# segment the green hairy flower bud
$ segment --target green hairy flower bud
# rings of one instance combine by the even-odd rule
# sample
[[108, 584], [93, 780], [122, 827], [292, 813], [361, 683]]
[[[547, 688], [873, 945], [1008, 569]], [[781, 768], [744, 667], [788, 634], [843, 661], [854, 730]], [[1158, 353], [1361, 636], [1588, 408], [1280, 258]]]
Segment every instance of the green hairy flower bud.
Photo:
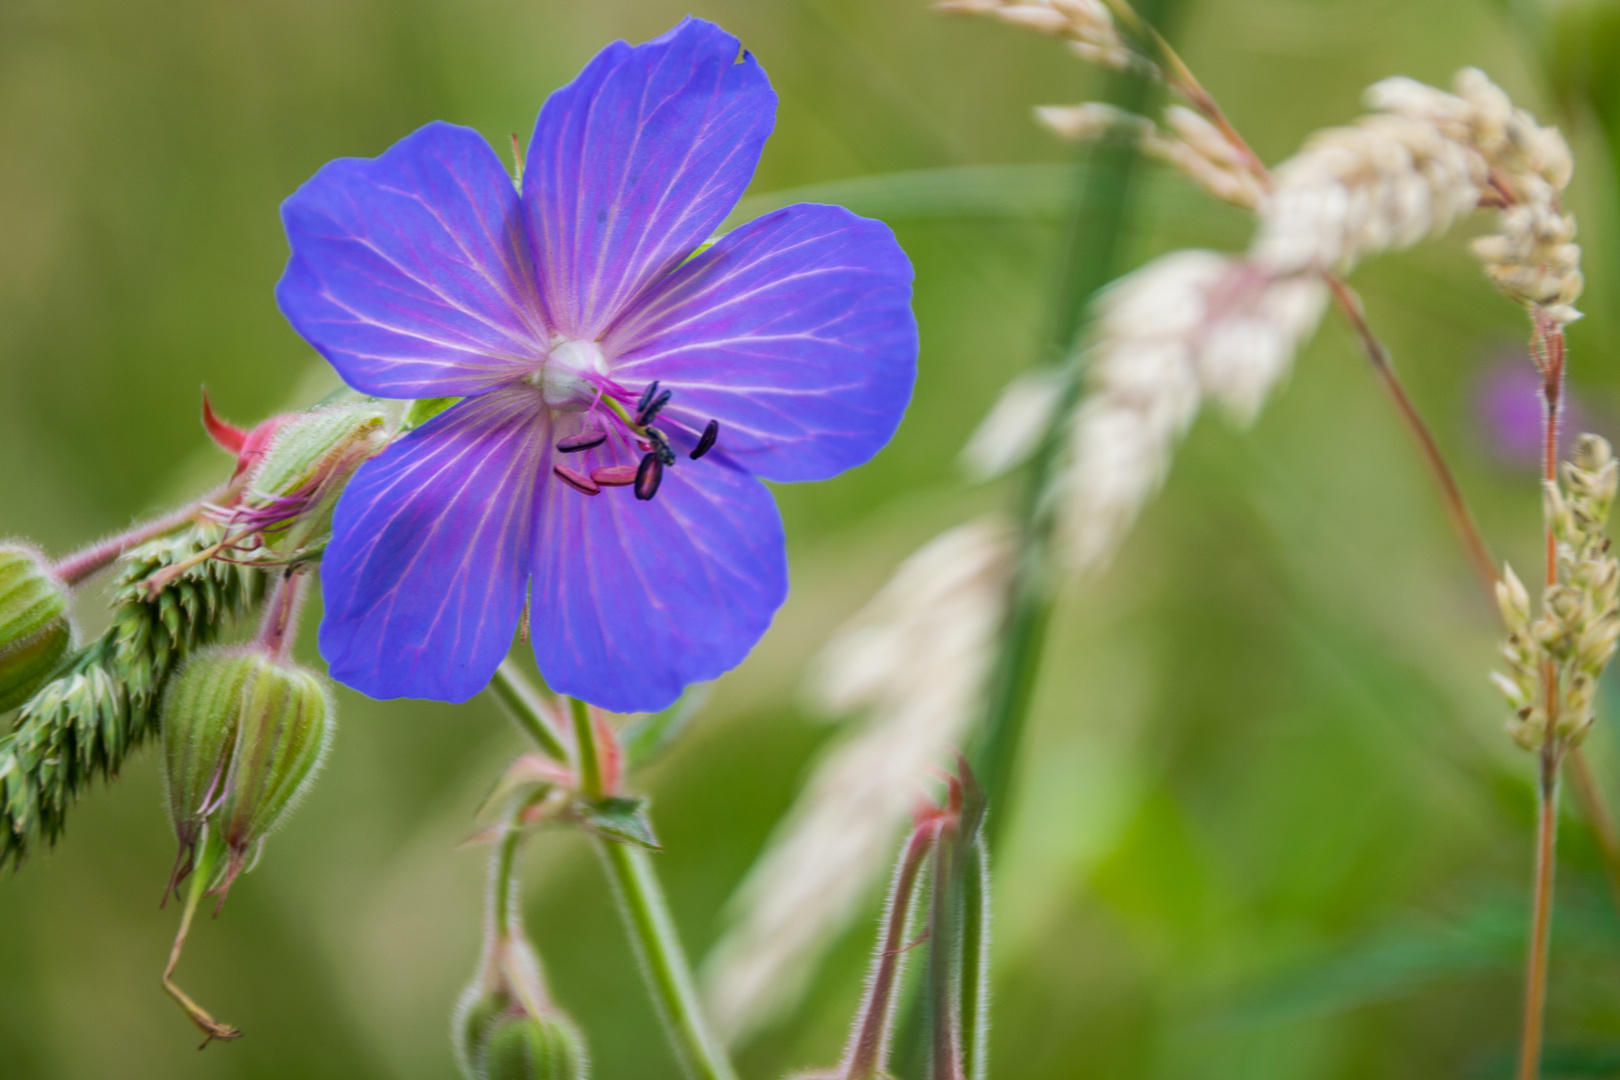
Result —
[[323, 547], [336, 501], [354, 471], [387, 443], [388, 435], [385, 415], [372, 405], [345, 405], [322, 408], [297, 416], [280, 428], [270, 449], [252, 477], [246, 502], [270, 508], [288, 506], [287, 519], [264, 530], [265, 541], [279, 554], [289, 555]]
[[313, 672], [254, 651], [254, 669], [240, 693], [238, 729], [219, 820], [231, 855], [226, 885], [238, 875], [266, 836], [283, 821], [311, 784], [329, 744], [333, 707], [324, 681]]
[[473, 1080], [506, 1080], [510, 1078], [557, 1080], [578, 1080], [588, 1075], [588, 1056], [580, 1033], [570, 1018], [546, 1004], [539, 1016], [531, 1015], [517, 996], [504, 987], [483, 990], [463, 999], [453, 1022], [452, 1039], [456, 1057], [464, 1075]]
[[19, 544], [0, 545], [0, 714], [21, 705], [37, 690], [57, 665], [71, 642], [72, 632], [67, 616], [68, 600], [66, 588], [51, 576], [41, 555]]
[[486, 991], [480, 994], [464, 996], [452, 1022], [452, 1044], [455, 1056], [465, 1076], [472, 1078], [481, 1078], [485, 1075], [484, 1062], [490, 1038], [494, 1030], [506, 1021], [526, 1015], [507, 990], [500, 988]]
[[228, 776], [230, 760], [238, 736], [243, 690], [263, 659], [259, 653], [237, 648], [214, 647], [199, 652], [181, 669], [165, 698], [161, 715], [164, 756], [163, 780], [171, 820], [184, 857], [193, 853], [211, 805], [219, 800]]
[[332, 705], [323, 680], [312, 672], [278, 659], [259, 645], [203, 650], [185, 664], [165, 700], [162, 716], [165, 794], [180, 850], [170, 888], [187, 875], [206, 821], [214, 820], [229, 849], [226, 887], [246, 866], [266, 837], [285, 817], [311, 783], [330, 740]]
[[582, 1080], [587, 1074], [587, 1060], [579, 1032], [570, 1020], [559, 1014], [552, 1013], [539, 1017], [524, 1017], [507, 1021], [494, 1028], [489, 1037], [484, 1055], [482, 1075], [489, 1080]]

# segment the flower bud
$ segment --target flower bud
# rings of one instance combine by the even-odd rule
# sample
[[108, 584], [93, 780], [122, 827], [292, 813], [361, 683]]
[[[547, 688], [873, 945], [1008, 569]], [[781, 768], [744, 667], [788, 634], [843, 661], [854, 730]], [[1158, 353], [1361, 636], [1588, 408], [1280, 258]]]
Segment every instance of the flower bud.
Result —
[[41, 554], [20, 544], [0, 545], [0, 714], [24, 703], [43, 683], [71, 644], [72, 630], [67, 617], [68, 597], [65, 587], [52, 577]]
[[264, 531], [265, 540], [277, 553], [290, 554], [323, 544], [338, 497], [355, 470], [383, 447], [388, 438], [384, 413], [368, 405], [349, 405], [318, 409], [295, 417], [281, 427], [271, 447], [251, 479], [246, 503], [256, 505], [273, 517], [276, 509], [286, 509], [285, 517]]
[[[176, 676], [164, 700], [161, 717], [164, 756], [163, 781], [172, 824], [184, 858], [193, 854], [211, 805], [217, 803], [227, 781], [232, 753], [238, 736], [243, 690], [264, 658], [258, 653], [238, 648], [215, 647], [197, 652]], [[175, 882], [185, 874], [177, 860]]]
[[485, 1059], [491, 1036], [497, 1027], [513, 1018], [525, 1015], [511, 993], [502, 988], [479, 991], [475, 989], [464, 995], [453, 1017], [451, 1034], [453, 1051], [464, 1076], [480, 1080], [485, 1076]]
[[330, 740], [332, 704], [323, 680], [312, 672], [256, 650], [248, 654], [254, 659], [253, 669], [241, 690], [239, 721], [220, 820], [230, 857], [225, 884], [229, 886], [268, 834], [283, 820], [307, 789], [323, 758]]
[[587, 1059], [582, 1039], [575, 1025], [566, 1017], [557, 1013], [549, 1013], [543, 1016], [513, 1019], [499, 1025], [491, 1031], [483, 1057], [483, 1076], [490, 1080], [582, 1080], [587, 1074]]

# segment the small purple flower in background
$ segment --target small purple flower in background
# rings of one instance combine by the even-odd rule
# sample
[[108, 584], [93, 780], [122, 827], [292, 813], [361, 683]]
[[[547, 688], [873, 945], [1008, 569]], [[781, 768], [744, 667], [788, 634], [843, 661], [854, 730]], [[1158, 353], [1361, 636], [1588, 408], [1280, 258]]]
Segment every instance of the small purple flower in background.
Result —
[[465, 700], [484, 687], [509, 649], [527, 597], [538, 665], [553, 689], [620, 712], [662, 708], [689, 683], [715, 677], [739, 663], [766, 629], [788, 590], [783, 532], [773, 497], [761, 481], [822, 480], [867, 460], [890, 440], [912, 392], [917, 350], [909, 262], [886, 226], [828, 205], [793, 205], [741, 226], [693, 257], [743, 194], [774, 122], [775, 96], [760, 65], [718, 26], [692, 18], [644, 45], [611, 44], [542, 106], [518, 189], [476, 131], [440, 122], [417, 130], [378, 158], [333, 160], [287, 200], [282, 215], [293, 253], [276, 295], [285, 315], [356, 390], [387, 398], [465, 397], [361, 468], [338, 504], [322, 571], [326, 610], [319, 641], [334, 677], [372, 696]]
[[[1542, 380], [1530, 358], [1521, 351], [1514, 351], [1486, 369], [1479, 379], [1475, 391], [1475, 404], [1490, 455], [1507, 465], [1539, 467], [1542, 457]], [[1567, 456], [1576, 435], [1590, 429], [1590, 422], [1579, 401], [1566, 389], [1559, 439], [1559, 456]]]

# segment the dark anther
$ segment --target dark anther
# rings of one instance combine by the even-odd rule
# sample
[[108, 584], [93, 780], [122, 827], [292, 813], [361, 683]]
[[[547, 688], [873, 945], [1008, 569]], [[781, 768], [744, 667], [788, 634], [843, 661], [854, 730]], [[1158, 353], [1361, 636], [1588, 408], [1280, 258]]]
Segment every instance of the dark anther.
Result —
[[663, 466], [658, 454], [652, 451], [644, 456], [637, 471], [634, 488], [637, 498], [644, 501], [653, 499], [661, 483]]
[[561, 464], [554, 466], [554, 474], [570, 486], [586, 495], [597, 495], [600, 491], [600, 486], [592, 478]]
[[688, 456], [693, 460], [700, 459], [713, 448], [717, 440], [719, 429], [718, 420], [711, 419], [705, 428], [697, 444]]
[[636, 412], [638, 415], [645, 411], [657, 393], [659, 385], [659, 381], [655, 380], [645, 387], [637, 403]]
[[651, 451], [657, 455], [663, 465], [668, 466], [674, 466], [677, 457], [669, 444], [667, 437], [660, 429], [648, 427], [646, 431], [652, 443]]
[[644, 426], [651, 423], [668, 403], [672, 396], [672, 391], [665, 390], [638, 411], [636, 419], [637, 424]]
[[600, 430], [581, 433], [564, 439], [555, 444], [558, 450], [565, 453], [571, 453], [587, 450], [600, 445], [607, 439], [606, 431]]

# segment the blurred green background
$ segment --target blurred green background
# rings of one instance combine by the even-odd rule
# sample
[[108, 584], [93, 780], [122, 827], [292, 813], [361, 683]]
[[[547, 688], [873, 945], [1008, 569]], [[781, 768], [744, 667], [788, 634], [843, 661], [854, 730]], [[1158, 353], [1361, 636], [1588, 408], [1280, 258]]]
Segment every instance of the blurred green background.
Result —
[[[0, 530], [61, 552], [191, 492], [227, 468], [197, 425], [199, 384], [238, 422], [318, 399], [332, 379], [277, 313], [271, 292], [285, 256], [277, 203], [330, 157], [372, 154], [436, 117], [525, 138], [541, 100], [609, 39], [653, 37], [689, 10], [721, 22], [761, 58], [782, 100], [754, 193], [833, 183], [856, 210], [888, 218], [915, 262], [923, 350], [916, 399], [895, 443], [872, 464], [824, 485], [781, 488], [796, 590], [754, 658], [724, 681], [680, 746], [644, 777], [667, 850], [659, 859], [686, 943], [699, 957], [722, 927], [721, 908], [836, 729], [808, 712], [798, 689], [806, 660], [906, 554], [942, 528], [1016, 496], [1015, 481], [974, 491], [957, 480], [952, 458], [1003, 383], [1038, 356], [1062, 240], [1070, 153], [1031, 122], [1030, 106], [1095, 96], [1099, 78], [1056, 42], [1008, 27], [933, 15], [920, 0], [279, 0], [0, 0]], [[1075, 1077], [1276, 1080], [1507, 1075], [1515, 1034], [1532, 808], [1530, 761], [1501, 734], [1501, 705], [1485, 681], [1495, 636], [1418, 462], [1344, 329], [1330, 316], [1288, 384], [1249, 432], [1206, 417], [1115, 567], [1064, 597], [997, 869], [995, 1074], [1011, 1080]], [[151, 752], [82, 803], [61, 846], [0, 883], [0, 1076], [17, 1080], [453, 1077], [446, 1014], [475, 964], [484, 854], [460, 849], [475, 807], [519, 741], [490, 704], [379, 703], [344, 692], [335, 750], [316, 788], [218, 918], [193, 932], [180, 981], [247, 1038], [197, 1054], [193, 1030], [157, 987], [177, 913], [156, 905], [173, 855]], [[1574, 394], [1598, 431], [1618, 430], [1616, 180], [1600, 122], [1620, 115], [1613, 5], [1434, 0], [1200, 0], [1182, 4], [1173, 36], [1266, 159], [1285, 157], [1311, 129], [1350, 118], [1365, 84], [1397, 72], [1440, 83], [1472, 63], [1573, 136], [1589, 286], [1572, 340]], [[1523, 318], [1488, 289], [1464, 250], [1468, 230], [1366, 266], [1355, 277], [1495, 546], [1521, 565], [1533, 561], [1540, 513], [1533, 469], [1503, 460], [1477, 407], [1481, 377], [1522, 352]], [[676, 1076], [588, 847], [559, 834], [532, 845], [526, 911], [563, 1003], [585, 1026], [602, 1080]], [[1571, 815], [1564, 830], [1547, 1074], [1620, 1077], [1620, 928], [1582, 825]], [[832, 950], [800, 1012], [739, 1049], [744, 1076], [766, 1078], [836, 1059], [874, 926], [866, 917]], [[1170, 176], [1145, 181], [1129, 261], [1188, 244], [1241, 248], [1249, 225]], [[1591, 752], [1613, 802], [1620, 804], [1614, 689]], [[891, 178], [904, 170], [1044, 164], [1042, 169]]]

